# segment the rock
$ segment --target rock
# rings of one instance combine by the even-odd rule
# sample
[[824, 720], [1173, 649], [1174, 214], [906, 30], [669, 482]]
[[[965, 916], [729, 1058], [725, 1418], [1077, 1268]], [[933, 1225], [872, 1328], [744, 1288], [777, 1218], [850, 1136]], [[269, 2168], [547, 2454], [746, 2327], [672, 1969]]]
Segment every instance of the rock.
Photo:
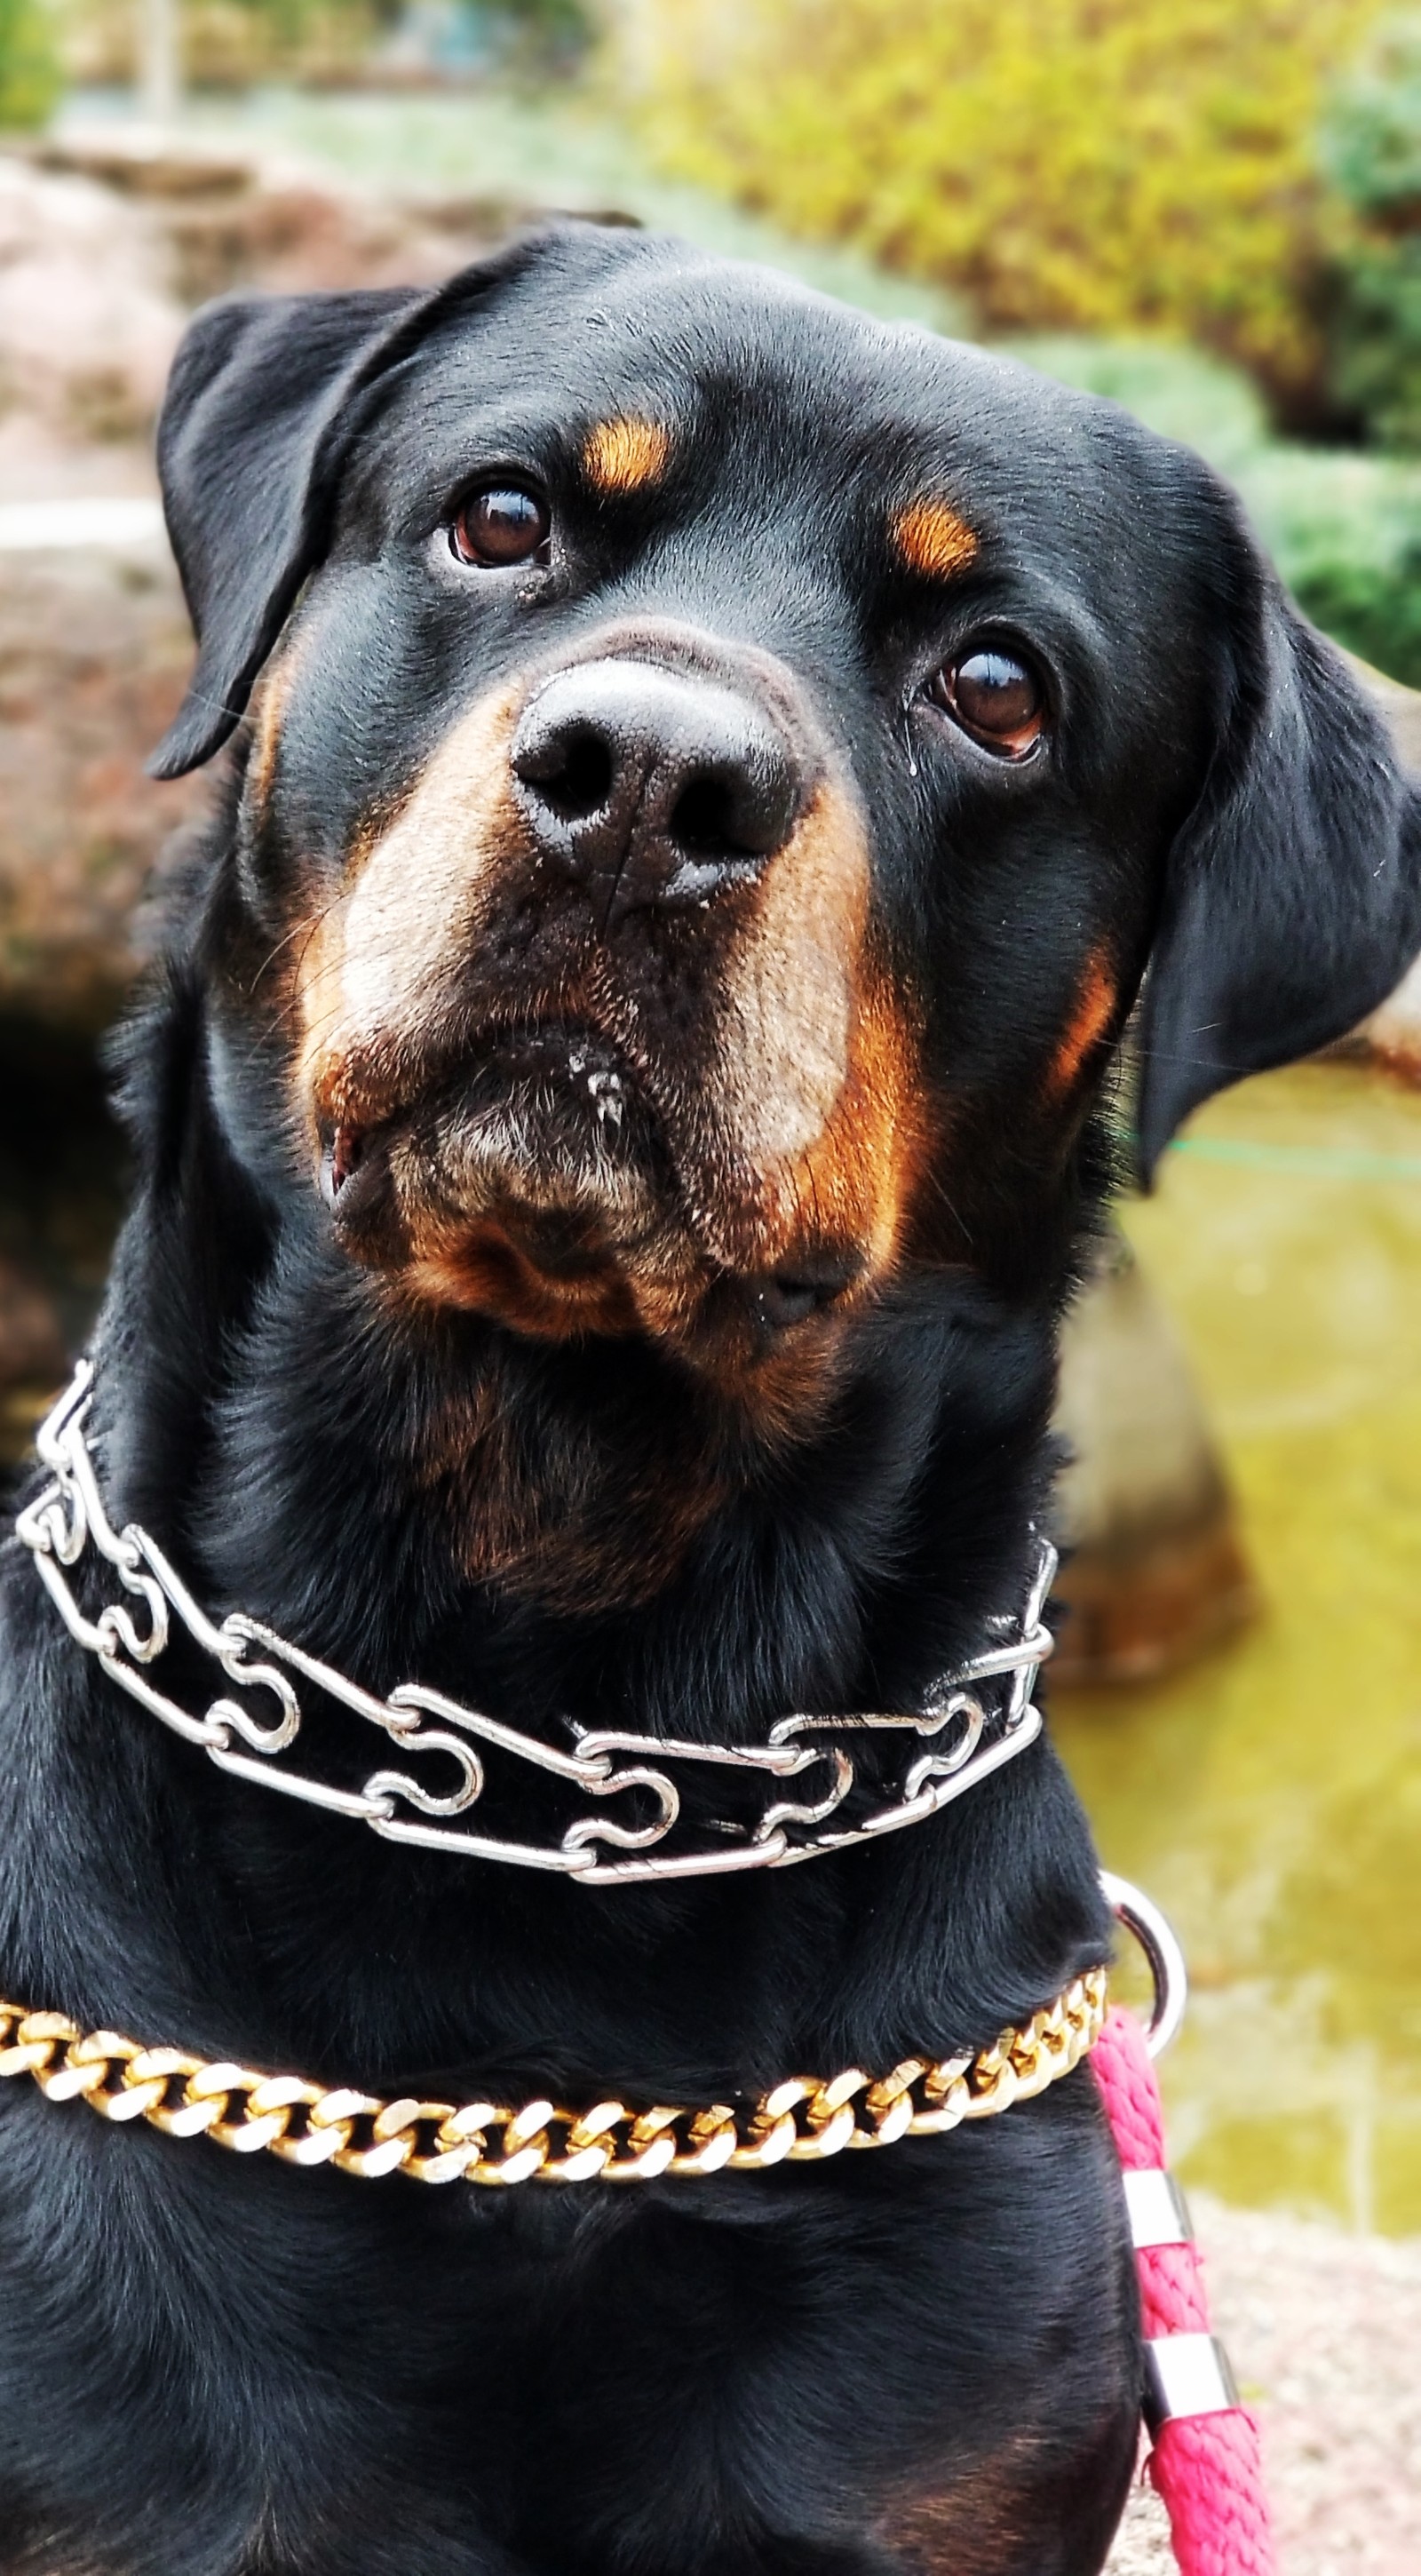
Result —
[[175, 828], [204, 810], [210, 790], [201, 778], [163, 786], [145, 778], [142, 763], [176, 708], [190, 668], [191, 641], [177, 579], [166, 552], [151, 548], [133, 555], [90, 553], [8, 556], [0, 592], [0, 1009], [63, 1027], [96, 1029], [115, 1014], [138, 963], [133, 916], [146, 881]]
[[1057, 1425], [1073, 1453], [1058, 1490], [1058, 1527], [1068, 1553], [1056, 1590], [1067, 1611], [1051, 1668], [1055, 1686], [1153, 1679], [1236, 1631], [1252, 1617], [1258, 1603], [1235, 1526], [1232, 1502], [1183, 1344], [1128, 1246], [1118, 1237], [1066, 1321]]
[[[515, 213], [474, 200], [416, 208], [231, 155], [146, 146], [103, 134], [0, 155], [0, 505], [155, 496], [150, 435], [172, 353], [191, 304], [239, 284], [278, 289], [433, 282], [486, 249]], [[176, 575], [164, 545], [101, 540], [81, 546], [4, 553], [0, 593], [0, 1012], [20, 1012], [55, 1028], [92, 1029], [114, 1014], [138, 963], [133, 909], [170, 836], [205, 807], [210, 791], [203, 779], [155, 786], [142, 764], [174, 712], [191, 666], [191, 640]]]
[[[1412, 2576], [1421, 2561], [1421, 2243], [1362, 2236], [1280, 2215], [1241, 2212], [1195, 2197], [1194, 2215], [1206, 2261], [1214, 2323], [1227, 2346], [1243, 2398], [1260, 2419], [1265, 2476], [1283, 2576]], [[1107, 2576], [1171, 2576], [1174, 2566], [1158, 2501], [1147, 2491], [1132, 2496]]]
[[191, 306], [235, 287], [255, 285], [270, 291], [436, 283], [541, 211], [503, 199], [379, 196], [287, 160], [213, 152], [101, 129], [75, 130], [36, 149], [36, 165], [121, 204], [163, 247], [166, 281], [181, 305]]
[[182, 326], [182, 309], [168, 286], [171, 253], [151, 215], [84, 176], [49, 174], [9, 155], [0, 159], [0, 397], [5, 408], [37, 413], [60, 433], [99, 441], [136, 435], [152, 422]]

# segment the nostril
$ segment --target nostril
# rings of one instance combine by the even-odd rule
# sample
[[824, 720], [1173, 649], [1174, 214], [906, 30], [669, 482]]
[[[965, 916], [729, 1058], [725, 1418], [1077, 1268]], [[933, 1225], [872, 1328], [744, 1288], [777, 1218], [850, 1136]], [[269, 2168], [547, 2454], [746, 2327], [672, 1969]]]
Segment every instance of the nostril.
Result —
[[741, 841], [737, 826], [736, 801], [729, 783], [722, 777], [709, 775], [695, 778], [679, 794], [669, 820], [670, 839], [681, 848], [695, 853], [748, 851], [748, 845]]
[[704, 905], [720, 886], [751, 878], [784, 843], [794, 824], [804, 786], [799, 765], [776, 723], [746, 692], [688, 673], [611, 658], [572, 667], [542, 685], [523, 712], [510, 747], [510, 765], [524, 818], [539, 853], [567, 876], [605, 889], [604, 927], [614, 929], [625, 914], [646, 907]]
[[691, 854], [763, 859], [780, 846], [794, 817], [795, 787], [787, 766], [776, 760], [745, 759], [715, 767], [701, 766], [685, 781], [673, 805], [667, 828], [673, 844]]
[[612, 750], [605, 736], [591, 726], [575, 726], [560, 730], [521, 753], [514, 766], [524, 784], [535, 788], [541, 801], [564, 822], [582, 821], [603, 810], [612, 795], [615, 765]]

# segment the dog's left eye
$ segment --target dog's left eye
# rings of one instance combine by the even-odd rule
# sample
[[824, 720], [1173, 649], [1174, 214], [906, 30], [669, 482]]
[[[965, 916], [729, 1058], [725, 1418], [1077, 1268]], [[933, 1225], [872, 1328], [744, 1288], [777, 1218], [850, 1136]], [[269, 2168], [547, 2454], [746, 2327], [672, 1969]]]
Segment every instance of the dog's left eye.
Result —
[[930, 695], [970, 733], [988, 747], [1010, 758], [1023, 758], [1037, 742], [1045, 725], [1044, 692], [1037, 676], [1022, 659], [996, 644], [979, 646], [937, 673], [930, 685]]
[[540, 555], [550, 534], [550, 515], [546, 502], [528, 487], [502, 482], [479, 491], [462, 504], [450, 528], [450, 544], [459, 561], [484, 568], [496, 568], [524, 563]]

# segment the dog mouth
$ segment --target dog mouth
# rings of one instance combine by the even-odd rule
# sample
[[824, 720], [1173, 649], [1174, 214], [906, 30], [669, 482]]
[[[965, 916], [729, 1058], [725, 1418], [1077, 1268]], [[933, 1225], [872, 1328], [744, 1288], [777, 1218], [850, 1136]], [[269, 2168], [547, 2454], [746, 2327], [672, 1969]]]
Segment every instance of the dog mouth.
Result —
[[857, 1247], [809, 1246], [789, 1260], [731, 1268], [706, 1238], [710, 1229], [681, 1178], [668, 1129], [672, 1123], [647, 1074], [602, 1032], [576, 1022], [552, 1021], [488, 1031], [467, 1050], [458, 1068], [400, 1103], [363, 1116], [357, 1107], [319, 1122], [318, 1184], [339, 1243], [358, 1262], [402, 1280], [419, 1298], [494, 1313], [517, 1328], [547, 1337], [648, 1330], [687, 1349], [735, 1342], [749, 1357], [838, 1304], [863, 1271]]
[[490, 1031], [443, 1080], [436, 1077], [394, 1108], [364, 1119], [358, 1112], [322, 1126], [318, 1182], [339, 1237], [356, 1256], [377, 1263], [417, 1261], [437, 1245], [448, 1251], [463, 1226], [485, 1238], [502, 1230], [526, 1259], [552, 1279], [577, 1277], [664, 1216], [676, 1195], [648, 1092], [610, 1042], [588, 1029], [557, 1023]]
[[393, 1169], [412, 1179], [422, 1176], [438, 1196], [458, 1188], [496, 1161], [506, 1167], [510, 1181], [521, 1173], [538, 1201], [589, 1166], [651, 1167], [660, 1157], [647, 1092], [611, 1044], [592, 1030], [556, 1023], [530, 1028], [495, 1029], [477, 1040], [456, 1072], [419, 1087], [397, 1105], [320, 1121], [319, 1186], [342, 1231], [362, 1230], [380, 1193], [380, 1175]]

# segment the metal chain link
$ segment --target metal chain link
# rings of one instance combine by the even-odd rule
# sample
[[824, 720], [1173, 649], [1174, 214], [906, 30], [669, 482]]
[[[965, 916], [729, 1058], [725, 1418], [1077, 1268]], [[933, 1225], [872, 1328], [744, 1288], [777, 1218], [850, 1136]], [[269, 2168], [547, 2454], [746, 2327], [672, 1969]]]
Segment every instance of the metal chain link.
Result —
[[877, 2080], [856, 2068], [829, 2079], [791, 2077], [749, 2103], [636, 2110], [613, 2098], [576, 2113], [538, 2097], [515, 2109], [479, 2099], [461, 2106], [404, 2096], [390, 2102], [351, 2088], [322, 2088], [293, 2076], [263, 2075], [226, 2061], [209, 2062], [170, 2047], [146, 2047], [107, 2028], [84, 2033], [64, 2015], [0, 2002], [0, 2077], [30, 2076], [52, 2102], [81, 2099], [110, 2122], [144, 2119], [171, 2137], [207, 2136], [237, 2153], [268, 2152], [296, 2165], [326, 2165], [372, 2180], [399, 2170], [428, 2183], [619, 2182], [769, 2168], [783, 2161], [823, 2160], [847, 2148], [881, 2148], [907, 2136], [939, 2135], [1033, 2097], [1077, 2065], [1095, 2043], [1106, 2013], [1106, 1971], [1100, 1967], [1080, 1977], [1022, 2028], [1006, 2028], [989, 2048], [943, 2060], [908, 2058]]
[[[920, 1712], [791, 1714], [775, 1722], [765, 1743], [710, 1744], [621, 1729], [569, 1730], [566, 1748], [533, 1736], [427, 1686], [406, 1682], [382, 1697], [241, 1611], [215, 1622], [202, 1608], [156, 1541], [136, 1522], [116, 1530], [107, 1514], [88, 1433], [94, 1372], [83, 1360], [35, 1441], [51, 1480], [17, 1516], [16, 1531], [70, 1634], [124, 1693], [227, 1773], [364, 1824], [386, 1841], [563, 1873], [589, 1888], [793, 1865], [927, 1819], [1028, 1749], [1042, 1731], [1032, 1687], [1054, 1640], [1042, 1617], [1057, 1558], [1039, 1534], [1024, 1610], [987, 1620], [996, 1642], [939, 1683]], [[287, 1761], [304, 1725], [300, 1685], [312, 1687], [377, 1731], [402, 1759], [342, 1788]], [[533, 1767], [583, 1806], [550, 1842], [536, 1843], [482, 1826], [489, 1759]], [[221, 1678], [205, 1708], [188, 1708], [159, 1685], [176, 1622]], [[718, 1773], [737, 1775], [741, 1791], [762, 1782], [761, 1813], [692, 1827], [682, 1817], [683, 1792], [699, 1781], [702, 1799]], [[890, 1745], [895, 1732], [905, 1747], [886, 1795], [862, 1780], [854, 1741]], [[110, 1569], [120, 1593], [89, 1618], [69, 1578], [82, 1560]], [[983, 1685], [1005, 1683], [991, 1733]], [[434, 1761], [434, 1782], [403, 1765]]]

